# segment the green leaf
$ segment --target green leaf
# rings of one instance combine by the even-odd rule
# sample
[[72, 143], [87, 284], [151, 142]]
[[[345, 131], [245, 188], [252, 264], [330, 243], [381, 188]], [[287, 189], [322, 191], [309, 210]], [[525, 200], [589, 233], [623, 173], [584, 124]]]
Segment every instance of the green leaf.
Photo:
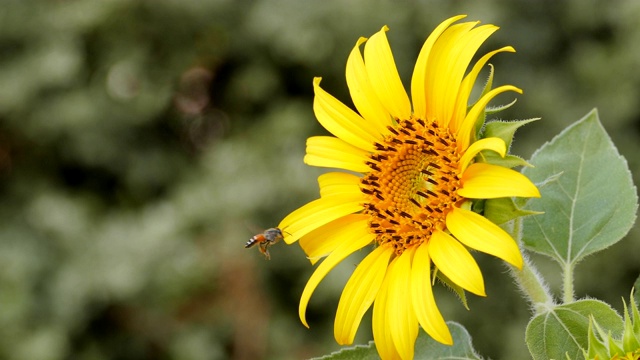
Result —
[[529, 200], [528, 209], [545, 212], [545, 215], [523, 218], [523, 240], [528, 249], [550, 256], [562, 265], [574, 265], [585, 256], [604, 249], [620, 240], [629, 230], [635, 221], [638, 199], [626, 161], [619, 153], [601, 124], [595, 109], [582, 119], [573, 124], [536, 152], [530, 161], [536, 167], [523, 169], [523, 173], [535, 183], [545, 182], [545, 186], [540, 188], [542, 198]]
[[446, 322], [449, 328], [453, 339], [453, 346], [444, 345], [438, 342], [429, 336], [422, 330], [416, 342], [415, 351], [415, 359], [431, 360], [442, 359], [454, 359], [458, 360], [471, 359], [483, 359], [473, 349], [471, 336], [463, 326], [455, 322]]
[[311, 359], [312, 360], [376, 360], [380, 359], [376, 349], [373, 341], [369, 341], [368, 345], [357, 345], [353, 347], [349, 347], [330, 354], [324, 356]]
[[[433, 339], [423, 331], [420, 331], [415, 344], [415, 359], [431, 360], [442, 359], [455, 359], [459, 360], [472, 359], [478, 360], [482, 359], [473, 349], [470, 335], [462, 325], [454, 322], [446, 322], [449, 328], [453, 339], [453, 346], [444, 345], [438, 342]], [[360, 345], [342, 350], [319, 358], [314, 358], [314, 360], [367, 360], [380, 359], [373, 341], [366, 345]]]
[[588, 299], [557, 306], [542, 314], [535, 316], [528, 324], [525, 337], [530, 352], [534, 360], [563, 359], [568, 354], [569, 359], [584, 359], [583, 351], [588, 350], [589, 319], [590, 315], [604, 328], [612, 331], [614, 336], [619, 336], [623, 330], [623, 322], [621, 317], [607, 304], [598, 300]]

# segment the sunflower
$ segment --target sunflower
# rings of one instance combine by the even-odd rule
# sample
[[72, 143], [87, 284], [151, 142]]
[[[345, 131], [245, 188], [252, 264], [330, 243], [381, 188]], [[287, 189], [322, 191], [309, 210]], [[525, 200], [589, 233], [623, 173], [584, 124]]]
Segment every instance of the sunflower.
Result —
[[[481, 44], [498, 28], [493, 25], [478, 26], [478, 22], [452, 24], [466, 16], [460, 15], [449, 19], [440, 24], [426, 40], [418, 56], [411, 81], [411, 101], [401, 82], [386, 35], [386, 26], [369, 38], [360, 38], [347, 59], [346, 80], [356, 112], [323, 90], [318, 77], [314, 79], [314, 111], [318, 120], [333, 136], [315, 136], [308, 139], [305, 160], [308, 165], [346, 170], [326, 173], [319, 177], [320, 197], [292, 212], [278, 225], [284, 230], [286, 243], [298, 241], [312, 263], [324, 259], [309, 279], [300, 300], [299, 317], [306, 327], [305, 311], [313, 291], [328, 272], [349, 255], [371, 244], [371, 250], [358, 265], [345, 286], [340, 299], [335, 320], [334, 335], [338, 344], [351, 344], [364, 314], [373, 305], [373, 335], [378, 352], [383, 359], [413, 359], [414, 345], [420, 327], [440, 343], [453, 344], [450, 332], [434, 300], [432, 285], [436, 275], [462, 289], [481, 296], [485, 295], [482, 273], [468, 249], [474, 249], [498, 257], [520, 269], [523, 262], [519, 247], [510, 235], [470, 207], [476, 200], [509, 197], [539, 197], [539, 191], [531, 181], [517, 171], [484, 161], [480, 153], [492, 152], [504, 157], [508, 151], [505, 140], [495, 137], [476, 139], [478, 119], [483, 119], [486, 106], [496, 95], [508, 91], [522, 93], [520, 89], [507, 84], [484, 92], [472, 106], [468, 106], [470, 93], [480, 71], [495, 53], [515, 51], [509, 46], [490, 52], [479, 59], [468, 72], [469, 64]], [[364, 57], [359, 48], [364, 44]]]

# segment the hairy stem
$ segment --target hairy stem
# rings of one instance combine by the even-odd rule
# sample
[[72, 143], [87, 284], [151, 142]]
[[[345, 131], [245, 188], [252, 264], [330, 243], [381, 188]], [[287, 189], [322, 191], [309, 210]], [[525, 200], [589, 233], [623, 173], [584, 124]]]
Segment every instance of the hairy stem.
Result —
[[562, 274], [563, 272], [563, 303], [571, 303], [575, 301], [574, 295], [573, 272], [573, 266], [570, 262], [563, 265]]
[[[509, 266], [511, 276], [513, 277], [525, 297], [531, 305], [533, 310], [536, 314], [540, 313], [553, 306], [554, 304], [553, 298], [546, 283], [540, 274], [537, 269], [523, 251], [523, 265], [521, 269]], [[521, 239], [522, 233], [521, 229], [522, 223], [521, 217], [514, 221], [513, 234], [521, 248], [523, 248]]]

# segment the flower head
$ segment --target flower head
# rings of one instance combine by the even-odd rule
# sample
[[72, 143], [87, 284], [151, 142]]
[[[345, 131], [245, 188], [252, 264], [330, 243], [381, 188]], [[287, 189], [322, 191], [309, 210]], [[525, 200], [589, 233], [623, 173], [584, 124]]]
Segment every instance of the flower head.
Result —
[[588, 340], [588, 349], [583, 351], [585, 359], [596, 360], [640, 360], [640, 312], [634, 298], [632, 290], [630, 297], [630, 304], [629, 309], [624, 301], [624, 328], [621, 338], [613, 338], [610, 330], [608, 332], [599, 325], [593, 316], [590, 317]]
[[[471, 91], [479, 72], [495, 53], [515, 51], [509, 46], [491, 52], [480, 58], [470, 70], [469, 65], [478, 48], [498, 27], [471, 22], [452, 24], [465, 16], [456, 16], [441, 23], [426, 40], [418, 56], [411, 81], [411, 101], [401, 82], [386, 35], [386, 26], [368, 39], [359, 38], [347, 61], [346, 80], [357, 113], [323, 90], [319, 78], [314, 79], [314, 112], [319, 122], [336, 137], [316, 136], [308, 139], [305, 162], [312, 166], [336, 168], [348, 171], [330, 172], [319, 176], [320, 197], [289, 214], [279, 225], [286, 233], [284, 240], [289, 244], [298, 240], [313, 264], [324, 258], [309, 280], [302, 294], [299, 310], [301, 321], [306, 325], [305, 312], [309, 299], [318, 284], [331, 269], [349, 255], [371, 243], [375, 246], [356, 268], [344, 289], [337, 309], [334, 334], [339, 344], [351, 344], [362, 317], [373, 303], [373, 337], [382, 359], [412, 358], [414, 344], [420, 326], [435, 339], [446, 344], [452, 344], [451, 335], [436, 305], [432, 291], [432, 279], [440, 273], [456, 286], [481, 296], [485, 295], [483, 277], [468, 248], [475, 249], [498, 257], [517, 267], [522, 267], [522, 258], [517, 244], [506, 232], [471, 208], [473, 200], [507, 197], [539, 197], [538, 189], [524, 176], [513, 170], [478, 160], [480, 151], [494, 152], [504, 157], [507, 151], [505, 141], [499, 138], [476, 139], [477, 121], [484, 118], [484, 110], [490, 100], [504, 91], [522, 92], [510, 84], [484, 92], [473, 106], [468, 105]], [[360, 49], [364, 43], [364, 58]]]

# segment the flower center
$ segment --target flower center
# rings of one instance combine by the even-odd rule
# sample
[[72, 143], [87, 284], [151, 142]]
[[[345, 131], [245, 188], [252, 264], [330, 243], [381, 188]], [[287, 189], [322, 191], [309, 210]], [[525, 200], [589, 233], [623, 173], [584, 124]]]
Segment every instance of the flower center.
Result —
[[368, 198], [364, 212], [370, 215], [369, 224], [371, 231], [375, 233], [378, 245], [389, 244], [395, 248], [396, 254], [400, 255], [404, 250], [427, 241], [434, 230], [442, 230], [446, 227], [445, 222], [446, 216], [453, 206], [465, 199], [456, 194], [460, 186], [460, 179], [458, 175], [458, 166], [461, 155], [458, 150], [455, 137], [446, 129], [441, 128], [434, 122], [412, 118], [399, 121], [397, 127], [388, 127], [392, 134], [386, 137], [382, 144], [376, 143], [376, 150], [367, 163], [372, 170], [362, 178], [360, 189]]

